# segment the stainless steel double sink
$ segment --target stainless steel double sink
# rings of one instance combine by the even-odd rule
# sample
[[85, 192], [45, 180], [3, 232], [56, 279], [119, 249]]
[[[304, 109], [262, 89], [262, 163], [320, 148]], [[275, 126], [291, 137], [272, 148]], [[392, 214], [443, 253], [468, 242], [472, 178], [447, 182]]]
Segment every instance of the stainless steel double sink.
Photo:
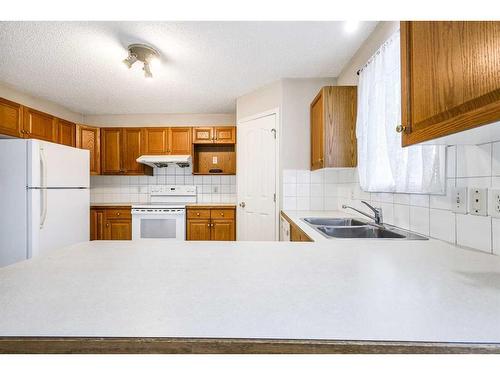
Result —
[[427, 240], [428, 238], [387, 224], [379, 225], [358, 219], [350, 218], [326, 218], [309, 217], [301, 219], [323, 235], [328, 238], [359, 238], [382, 239], [395, 239], [418, 240]]

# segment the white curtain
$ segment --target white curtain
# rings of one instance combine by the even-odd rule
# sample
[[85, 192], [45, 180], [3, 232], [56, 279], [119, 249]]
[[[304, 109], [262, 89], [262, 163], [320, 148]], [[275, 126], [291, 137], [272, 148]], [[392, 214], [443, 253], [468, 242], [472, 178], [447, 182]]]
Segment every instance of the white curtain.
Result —
[[443, 194], [445, 190], [445, 146], [418, 145], [401, 148], [401, 134], [396, 132], [396, 126], [401, 123], [400, 54], [400, 34], [398, 29], [381, 47], [367, 63], [360, 73], [358, 87], [358, 107], [356, 129], [358, 148], [358, 171], [361, 188], [366, 191], [373, 192], [391, 192]]

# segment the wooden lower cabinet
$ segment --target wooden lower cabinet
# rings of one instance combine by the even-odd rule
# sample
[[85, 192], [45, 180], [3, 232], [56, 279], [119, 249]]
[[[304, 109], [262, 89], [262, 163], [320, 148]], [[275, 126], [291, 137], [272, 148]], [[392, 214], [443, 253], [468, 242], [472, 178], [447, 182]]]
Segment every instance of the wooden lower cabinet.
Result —
[[281, 215], [290, 225], [290, 241], [295, 242], [313, 242], [313, 240], [304, 232], [291, 220], [282, 212], [281, 211]]
[[131, 240], [132, 236], [132, 231], [131, 206], [121, 206], [119, 207], [91, 207], [90, 222], [90, 240]]
[[236, 225], [235, 212], [236, 208], [232, 206], [223, 207], [205, 206], [203, 208], [195, 207], [187, 207], [187, 221], [186, 240], [193, 240], [236, 241]]

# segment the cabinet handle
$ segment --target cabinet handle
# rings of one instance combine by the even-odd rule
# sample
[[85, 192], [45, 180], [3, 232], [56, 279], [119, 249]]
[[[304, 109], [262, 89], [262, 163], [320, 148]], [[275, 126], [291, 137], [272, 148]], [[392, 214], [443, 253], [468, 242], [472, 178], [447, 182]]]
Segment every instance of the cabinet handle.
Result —
[[406, 131], [407, 127], [401, 124], [396, 127], [396, 132], [401, 133]]
[[120, 212], [119, 213], [118, 211], [117, 216], [120, 216]]
[[212, 225], [209, 223], [206, 225], [209, 227]]
[[222, 212], [219, 213], [221, 214], [219, 215], [224, 216], [224, 213]]
[[323, 163], [323, 158], [320, 158], [319, 161], [321, 163]]
[[197, 211], [196, 216], [200, 216], [200, 213], [198, 212]]
[[106, 227], [109, 227], [109, 223], [106, 223]]

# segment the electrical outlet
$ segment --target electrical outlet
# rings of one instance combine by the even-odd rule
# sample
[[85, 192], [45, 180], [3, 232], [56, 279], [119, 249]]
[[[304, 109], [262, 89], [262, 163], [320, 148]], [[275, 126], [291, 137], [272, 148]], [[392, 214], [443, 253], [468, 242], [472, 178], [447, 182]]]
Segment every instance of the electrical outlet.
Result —
[[212, 187], [212, 191], [213, 193], [217, 193], [219, 192], [218, 185], [213, 185]]
[[469, 188], [469, 213], [473, 215], [487, 216], [487, 188]]
[[456, 213], [466, 214], [467, 212], [467, 188], [465, 187], [457, 187], [452, 190], [452, 195], [451, 193], [452, 201], [452, 211]]
[[214, 165], [218, 163], [218, 158], [217, 156], [213, 156], [212, 159], [212, 164], [214, 164]]
[[500, 217], [500, 189], [490, 189], [489, 203], [489, 207], [488, 214], [493, 217]]

